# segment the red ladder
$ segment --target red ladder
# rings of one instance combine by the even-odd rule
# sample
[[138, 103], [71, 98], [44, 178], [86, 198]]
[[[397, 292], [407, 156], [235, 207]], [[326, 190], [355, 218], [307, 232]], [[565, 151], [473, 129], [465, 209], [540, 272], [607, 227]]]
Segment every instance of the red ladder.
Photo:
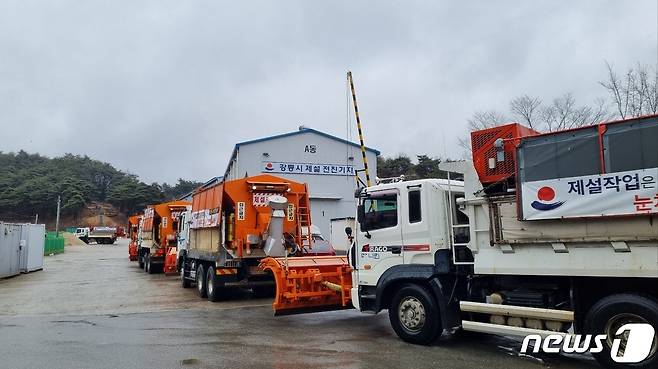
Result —
[[[308, 187], [305, 183], [305, 193], [301, 194], [297, 194], [297, 207], [295, 211], [295, 214], [297, 218], [297, 243], [301, 248], [300, 252], [305, 248], [309, 250], [312, 249], [313, 239], [312, 241], [311, 219], [308, 195]], [[306, 234], [302, 231], [306, 229]]]

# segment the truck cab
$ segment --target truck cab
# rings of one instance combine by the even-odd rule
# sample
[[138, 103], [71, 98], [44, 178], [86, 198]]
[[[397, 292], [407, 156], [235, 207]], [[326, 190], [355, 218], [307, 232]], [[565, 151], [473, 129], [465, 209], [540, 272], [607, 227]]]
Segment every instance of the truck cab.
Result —
[[89, 236], [90, 228], [88, 227], [85, 227], [81, 228], [76, 228], [76, 237], [80, 238], [87, 237]]
[[[448, 268], [452, 258], [451, 237], [459, 238], [467, 234], [468, 219], [456, 209], [455, 201], [463, 196], [463, 183], [459, 181], [440, 179], [424, 179], [411, 181], [387, 183], [361, 189], [356, 194], [358, 201], [355, 241], [349, 253], [349, 258], [353, 273], [352, 303], [358, 309], [375, 313], [387, 307], [391, 291], [404, 281], [409, 280], [429, 279], [434, 275], [437, 268]], [[460, 221], [467, 226], [454, 228], [451, 225], [453, 220]]]
[[185, 211], [181, 211], [178, 216], [177, 227], [177, 254], [176, 269], [180, 273], [181, 259], [184, 258], [187, 252], [189, 244], [190, 226], [192, 222], [191, 215], [191, 206], [187, 206]]

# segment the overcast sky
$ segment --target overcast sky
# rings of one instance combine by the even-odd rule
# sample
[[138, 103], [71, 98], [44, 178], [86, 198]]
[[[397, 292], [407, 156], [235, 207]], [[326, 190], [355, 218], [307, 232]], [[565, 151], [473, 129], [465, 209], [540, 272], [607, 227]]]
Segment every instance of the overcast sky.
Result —
[[54, 1], [0, 0], [0, 151], [24, 150], [54, 156], [66, 153], [85, 154], [139, 175], [145, 181], [174, 182], [178, 177], [203, 180], [223, 173], [235, 142], [291, 131], [302, 124], [345, 138], [347, 134], [345, 73], [349, 68], [354, 74], [367, 145], [379, 149], [386, 157], [400, 153], [460, 156], [455, 137], [465, 135], [467, 118], [476, 110], [506, 110], [510, 99], [521, 94], [537, 95], [547, 101], [568, 91], [584, 104], [606, 94], [597, 82], [605, 78], [605, 59], [622, 71], [637, 61], [654, 66], [657, 61], [657, 0], [612, 1], [286, 1]]

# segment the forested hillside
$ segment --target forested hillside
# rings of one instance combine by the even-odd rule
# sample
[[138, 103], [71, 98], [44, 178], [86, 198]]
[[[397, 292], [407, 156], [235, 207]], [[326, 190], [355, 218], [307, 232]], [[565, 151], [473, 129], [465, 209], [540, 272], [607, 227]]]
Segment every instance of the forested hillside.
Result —
[[143, 182], [135, 175], [118, 170], [111, 165], [88, 157], [69, 154], [54, 159], [21, 151], [17, 153], [0, 153], [0, 215], [11, 220], [32, 217], [37, 213], [41, 217], [50, 218], [55, 214], [57, 197], [61, 195], [62, 215], [75, 215], [81, 212], [85, 205], [93, 202], [108, 203], [125, 214], [130, 214], [141, 210], [148, 204], [156, 203], [175, 198], [193, 189], [201, 183], [179, 179], [176, 185], [152, 183], [148, 184]]
[[[447, 173], [439, 169], [439, 165], [443, 159], [430, 157], [427, 155], [416, 155], [417, 163], [413, 163], [411, 158], [403, 154], [400, 154], [394, 157], [387, 157], [379, 156], [377, 159], [377, 176], [380, 178], [387, 178], [398, 177], [403, 175], [408, 179], [437, 178], [447, 178]], [[453, 174], [453, 179], [455, 179]]]

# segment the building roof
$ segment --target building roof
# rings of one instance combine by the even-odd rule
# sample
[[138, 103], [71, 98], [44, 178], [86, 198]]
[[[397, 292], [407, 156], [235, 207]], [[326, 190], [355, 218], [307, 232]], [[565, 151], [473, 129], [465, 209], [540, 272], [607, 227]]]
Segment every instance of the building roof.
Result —
[[218, 176], [214, 177], [205, 182], [202, 186], [199, 187], [204, 188], [205, 188], [220, 182], [223, 180], [223, 176]]
[[[290, 132], [261, 138], [257, 139], [240, 142], [236, 143], [233, 151], [229, 160], [225, 174], [227, 176], [232, 162], [235, 157], [240, 146], [248, 145], [265, 141], [308, 133], [314, 133], [327, 138], [360, 148], [360, 145], [342, 138], [335, 136], [329, 134], [312, 128], [302, 126], [296, 131]], [[378, 156], [382, 153], [380, 151], [366, 146], [366, 150], [372, 152]]]
[[216, 177], [211, 178], [198, 188], [196, 188], [192, 190], [187, 193], [183, 194], [178, 197], [178, 200], [182, 200], [186, 198], [191, 197], [197, 189], [201, 188], [205, 188], [209, 186], [217, 183], [222, 181], [224, 177], [220, 176], [216, 176]]
[[[296, 131], [265, 137], [257, 139], [240, 142], [235, 145], [236, 149], [241, 146], [265, 141], [275, 139], [287, 137], [307, 133], [314, 133], [327, 138], [331, 139], [360, 148], [360, 145], [342, 138], [335, 136], [329, 134], [312, 128], [304, 127], [300, 127], [300, 129]], [[380, 151], [372, 148], [366, 147], [366, 150], [373, 152], [376, 155], [381, 155]]]

